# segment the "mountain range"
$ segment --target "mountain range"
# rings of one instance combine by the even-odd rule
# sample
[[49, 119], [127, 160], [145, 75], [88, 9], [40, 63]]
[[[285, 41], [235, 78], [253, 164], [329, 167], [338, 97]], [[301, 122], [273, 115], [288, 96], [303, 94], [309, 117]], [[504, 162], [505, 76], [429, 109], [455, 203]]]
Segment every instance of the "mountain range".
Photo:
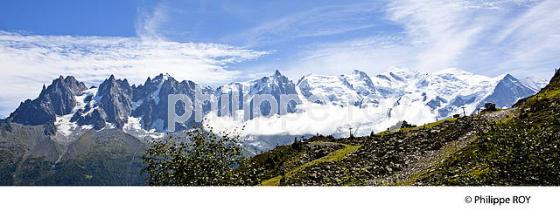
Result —
[[[194, 98], [196, 89], [210, 95], [238, 96], [252, 103], [252, 97], [258, 94], [269, 94], [276, 99], [284, 94], [295, 94], [299, 100], [288, 105], [287, 114], [277, 115], [281, 112], [267, 110], [267, 106], [261, 106], [262, 112], [275, 114], [265, 119], [270, 121], [286, 116], [307, 114], [309, 105], [361, 110], [375, 113], [377, 118], [361, 118], [354, 123], [373, 126], [364, 130], [368, 133], [380, 122], [391, 124], [402, 120], [422, 122], [445, 117], [461, 112], [464, 106], [466, 112], [471, 113], [488, 101], [502, 107], [509, 107], [518, 100], [535, 93], [545, 85], [537, 81], [521, 80], [507, 74], [496, 77], [481, 76], [456, 69], [449, 69], [434, 73], [420, 73], [403, 69], [397, 69], [371, 77], [360, 71], [354, 71], [348, 75], [330, 76], [306, 75], [295, 83], [278, 71], [271, 75], [255, 80], [228, 84], [215, 88], [203, 87], [192, 81], [178, 81], [166, 74], [161, 74], [140, 85], [131, 84], [125, 79], [110, 77], [97, 86], [89, 87], [71, 76], [57, 78], [49, 85], [44, 87], [37, 98], [24, 101], [10, 116], [0, 122], [0, 185], [145, 185], [145, 176], [141, 170], [144, 166], [140, 158], [150, 141], [167, 136], [180, 139], [186, 129], [197, 125], [192, 120], [176, 124], [177, 132], [165, 133], [168, 127], [166, 119], [168, 107], [166, 97], [170, 94], [184, 94]], [[292, 143], [295, 137], [315, 135], [313, 126], [322, 124], [330, 128], [348, 128], [346, 123], [337, 121], [324, 123], [305, 120], [296, 120], [288, 123], [298, 128], [310, 127], [309, 131], [295, 131], [286, 133], [279, 128], [273, 128], [266, 134], [247, 135], [244, 145], [250, 155]], [[228, 107], [228, 112], [215, 114], [219, 118], [230, 118], [231, 112], [242, 107]], [[207, 102], [201, 102], [205, 115], [213, 114]], [[265, 122], [260, 130], [252, 130], [256, 133], [269, 130], [266, 126], [272, 122]], [[185, 110], [184, 104], [176, 104], [176, 111]], [[331, 116], [344, 116], [344, 113], [331, 113]], [[261, 117], [251, 116], [245, 123]], [[323, 101], [315, 101], [312, 96], [319, 96]], [[322, 132], [326, 135], [338, 135], [334, 132]], [[342, 129], [341, 136], [347, 135], [347, 131]]]
[[[7, 119], [11, 122], [29, 126], [49, 125], [50, 131], [45, 131], [49, 135], [68, 137], [93, 129], [116, 128], [139, 137], [160, 137], [168, 128], [167, 115], [168, 111], [167, 96], [171, 94], [184, 94], [196, 102], [205, 99], [195, 99], [196, 88], [200, 88], [203, 94], [214, 95], [218, 100], [218, 107], [228, 106], [226, 110], [215, 111], [218, 117], [228, 117], [243, 107], [243, 103], [238, 103], [239, 107], [233, 108], [232, 97], [239, 97], [239, 102], [250, 101], [251, 113], [250, 119], [256, 118], [252, 112], [253, 97], [260, 94], [272, 95], [278, 102], [281, 95], [297, 95], [298, 100], [288, 102], [287, 112], [292, 113], [308, 112], [300, 105], [311, 104], [328, 105], [340, 107], [351, 107], [357, 109], [370, 109], [378, 118], [356, 123], [362, 125], [374, 124], [381, 125], [392, 124], [404, 120], [414, 123], [424, 123], [448, 117], [454, 114], [470, 114], [475, 112], [488, 102], [494, 103], [499, 107], [510, 107], [518, 100], [534, 94], [544, 86], [542, 82], [531, 80], [520, 80], [509, 74], [492, 77], [478, 75], [457, 69], [448, 69], [433, 73], [421, 73], [404, 69], [395, 69], [385, 73], [370, 77], [365, 72], [354, 70], [351, 74], [335, 76], [305, 75], [296, 84], [277, 70], [273, 75], [250, 81], [231, 83], [216, 88], [204, 87], [192, 81], [178, 81], [168, 74], [161, 74], [152, 79], [148, 78], [142, 85], [132, 85], [125, 79], [117, 79], [112, 75], [97, 87], [87, 87], [72, 76], [56, 78], [50, 85], [44, 87], [37, 98], [23, 102]], [[176, 133], [197, 125], [192, 116], [187, 122], [175, 124]], [[280, 110], [270, 112], [271, 106], [266, 102], [260, 105], [261, 115], [280, 114]], [[203, 115], [212, 112], [209, 101], [203, 101]], [[362, 128], [362, 135], [381, 130], [380, 128]], [[184, 104], [178, 103], [175, 110], [180, 112], [185, 110]], [[355, 125], [342, 124], [331, 126], [338, 129]], [[227, 98], [220, 98], [224, 94]]]

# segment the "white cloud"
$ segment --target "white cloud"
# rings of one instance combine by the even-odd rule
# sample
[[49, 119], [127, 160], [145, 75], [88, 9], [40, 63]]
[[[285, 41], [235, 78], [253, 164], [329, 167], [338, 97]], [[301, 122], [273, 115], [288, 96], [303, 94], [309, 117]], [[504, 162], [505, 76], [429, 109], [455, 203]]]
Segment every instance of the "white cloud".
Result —
[[540, 71], [545, 71], [551, 73], [553, 69], [559, 67], [558, 56], [560, 53], [560, 29], [558, 25], [560, 22], [560, 1], [554, 0], [542, 1], [526, 11], [526, 12], [505, 25], [504, 29], [496, 37], [496, 42], [503, 46], [506, 50], [509, 60], [514, 61], [509, 64], [503, 66], [513, 70], [521, 71], [529, 69]]
[[286, 64], [283, 68], [288, 76], [297, 77], [301, 77], [301, 72], [312, 73], [316, 73], [328, 75], [334, 75], [343, 74], [355, 69], [362, 70], [371, 73], [377, 73], [384, 72], [394, 66], [409, 66], [413, 64], [414, 60], [409, 55], [414, 54], [415, 49], [408, 44], [399, 36], [391, 37], [377, 37], [351, 40], [337, 43], [316, 45], [311, 47], [298, 55], [298, 59], [291, 63]]
[[[245, 121], [243, 119], [243, 110], [237, 111], [237, 117], [217, 117], [215, 113], [211, 113], [206, 116], [206, 123], [217, 131], [228, 132], [243, 127], [242, 136], [292, 135], [312, 135], [316, 134], [331, 135], [342, 137], [349, 136], [349, 128], [353, 128], [353, 134], [360, 136], [368, 135], [373, 131], [378, 132], [383, 131], [392, 126], [405, 119], [409, 122], [416, 124], [422, 124], [435, 121], [434, 115], [426, 115], [432, 112], [420, 102], [401, 102], [409, 105], [395, 106], [394, 99], [385, 100], [377, 107], [369, 107], [361, 108], [353, 106], [348, 106], [342, 107], [329, 104], [325, 105], [310, 103], [299, 104], [297, 113], [291, 113], [283, 115], [275, 115], [271, 117], [261, 117]], [[388, 112], [391, 112], [391, 117], [387, 118]]]
[[263, 23], [240, 33], [228, 36], [223, 40], [241, 40], [249, 46], [263, 45], [301, 38], [325, 36], [345, 33], [373, 27], [378, 25], [372, 18], [376, 13], [380, 12], [375, 3], [361, 3], [357, 4], [349, 4], [329, 6], [324, 6], [291, 14], [274, 20]]
[[384, 8], [387, 19], [401, 27], [402, 31], [371, 33], [360, 38], [352, 38], [346, 40], [311, 46], [296, 55], [290, 63], [285, 64], [283, 68], [295, 73], [303, 70], [316, 73], [338, 73], [358, 69], [371, 73], [383, 72], [393, 66], [402, 66], [424, 72], [431, 72], [450, 67], [457, 67], [489, 76], [494, 76], [507, 72], [522, 76], [535, 75], [541, 78], [549, 77], [555, 67], [560, 65], [555, 57], [560, 53], [560, 28], [556, 27], [560, 20], [559, 1], [552, 0], [542, 1], [507, 1], [503, 0], [485, 1], [470, 1], [396, 0], [388, 3]]
[[167, 5], [165, 1], [160, 1], [152, 8], [144, 8], [138, 11], [137, 19], [135, 24], [136, 32], [137, 36], [144, 39], [152, 39], [152, 40], [156, 39], [163, 40], [164, 38], [161, 32], [161, 29], [166, 22], [170, 19], [168, 10], [169, 10]]
[[416, 1], [404, 0], [402, 1], [394, 1], [389, 6], [387, 10], [390, 19], [403, 25], [408, 32], [408, 36], [417, 47], [421, 46], [422, 50], [416, 55], [416, 65], [418, 69], [427, 70], [441, 69], [453, 65], [455, 61], [465, 48], [469, 46], [475, 36], [481, 31], [480, 25], [475, 21], [464, 18], [469, 16], [469, 8], [459, 1]]
[[23, 35], [14, 33], [0, 32], [0, 61], [2, 92], [0, 92], [0, 113], [6, 115], [14, 109], [23, 100], [36, 97], [43, 84], [49, 84], [51, 80], [61, 75], [71, 75], [91, 85], [96, 85], [111, 74], [121, 78], [126, 78], [133, 83], [141, 83], [148, 77], [163, 73], [169, 73], [179, 80], [192, 80], [208, 84], [229, 82], [240, 74], [240, 71], [228, 70], [228, 65], [258, 58], [265, 53], [226, 45], [195, 43], [181, 43], [147, 39], [115, 37], [91, 37]]
[[383, 72], [393, 66], [403, 66], [426, 72], [434, 71], [452, 66], [457, 66], [457, 61], [465, 49], [470, 47], [484, 28], [482, 23], [491, 24], [490, 18], [472, 18], [472, 14], [477, 10], [474, 6], [460, 1], [419, 1], [399, 0], [388, 3], [384, 8], [387, 20], [402, 27], [402, 31], [394, 33], [380, 33], [335, 43], [322, 44], [313, 46], [298, 55], [299, 59], [286, 67], [288, 70], [295, 71], [299, 69], [310, 69], [314, 72], [336, 73], [353, 69], [358, 69], [373, 73]]

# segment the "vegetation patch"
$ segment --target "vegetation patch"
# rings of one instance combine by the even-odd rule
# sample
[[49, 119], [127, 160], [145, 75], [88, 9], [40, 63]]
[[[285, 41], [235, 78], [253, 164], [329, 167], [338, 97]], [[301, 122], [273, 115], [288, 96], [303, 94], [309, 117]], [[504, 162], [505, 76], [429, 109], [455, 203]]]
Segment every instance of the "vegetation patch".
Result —
[[322, 163], [329, 162], [335, 162], [340, 160], [352, 153], [357, 151], [361, 146], [357, 145], [358, 146], [352, 145], [344, 145], [344, 148], [335, 151], [325, 156], [318, 159], [313, 160], [295, 168], [289, 171], [283, 176], [277, 176], [273, 178], [263, 181], [260, 185], [267, 186], [275, 186], [280, 185], [281, 180], [284, 178], [289, 178], [294, 175], [308, 168]]

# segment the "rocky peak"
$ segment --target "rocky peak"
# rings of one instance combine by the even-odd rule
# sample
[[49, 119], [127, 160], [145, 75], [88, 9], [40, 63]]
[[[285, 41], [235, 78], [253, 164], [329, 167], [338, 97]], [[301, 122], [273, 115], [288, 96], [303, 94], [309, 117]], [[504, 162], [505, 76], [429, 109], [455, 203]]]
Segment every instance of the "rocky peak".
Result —
[[105, 121], [112, 123], [118, 128], [122, 128], [127, 121], [132, 108], [132, 89], [126, 79], [124, 80], [116, 79], [112, 74], [111, 77], [103, 82], [99, 87], [97, 95], [100, 99], [99, 103], [99, 107], [103, 112], [106, 116]]
[[114, 75], [112, 75], [100, 85], [98, 91], [97, 96], [103, 97], [108, 95], [119, 94], [119, 92], [126, 92], [123, 94], [130, 95], [131, 95], [131, 87], [126, 79], [122, 80], [120, 79], [116, 80]]
[[168, 74], [160, 74], [154, 78], [148, 77], [148, 78], [144, 84], [134, 88], [133, 91], [133, 101], [145, 100], [144, 98], [147, 96], [151, 96], [152, 99], [156, 98], [159, 96], [161, 87], [168, 81], [168, 87], [171, 83], [171, 85], [178, 83], [175, 79]]
[[505, 74], [503, 78], [503, 80], [516, 80], [517, 82], [517, 79], [510, 74], [508, 73], [509, 74]]
[[364, 72], [359, 70], [353, 70], [352, 73], [354, 75], [356, 75], [360, 77], [361, 78], [369, 78], [369, 75], [368, 77], [367, 73]]
[[527, 97], [536, 93], [536, 90], [521, 83], [521, 81], [509, 74], [505, 74], [498, 82], [493, 91], [487, 98], [482, 101], [478, 107], [482, 107], [484, 103], [490, 102], [496, 104], [497, 107], [509, 107], [520, 99]]
[[66, 115], [71, 113], [76, 105], [76, 101], [75, 97], [88, 88], [83, 83], [78, 81], [73, 76], [64, 77], [61, 76], [46, 87], [44, 86], [38, 98], [34, 100], [27, 100], [20, 105], [16, 111], [11, 114], [10, 118], [13, 122], [30, 125], [39, 125], [47, 123], [51, 123], [55, 121], [57, 115], [61, 116]]
[[[135, 105], [131, 115], [141, 119], [142, 127], [146, 129], [155, 129], [158, 131], [162, 131], [167, 130], [168, 101], [167, 100], [168, 96], [172, 94], [183, 94], [188, 96], [192, 99], [194, 99], [196, 89], [198, 85], [194, 82], [190, 81], [178, 81], [168, 74], [160, 74], [153, 79], [149, 78], [144, 84], [133, 89], [133, 101]], [[180, 113], [185, 110], [184, 104], [176, 104], [176, 111]], [[175, 127], [181, 129], [191, 128], [189, 124], [180, 124]], [[212, 93], [213, 91], [208, 92]]]
[[65, 78], [62, 76], [52, 82], [52, 84], [47, 87], [43, 86], [43, 89], [40, 95], [51, 94], [54, 92], [60, 91], [65, 92], [69, 92], [74, 95], [78, 95], [83, 91], [87, 89], [87, 88], [84, 83], [78, 81], [72, 76], [68, 76]]
[[77, 108], [77, 110], [74, 114], [71, 120], [72, 122], [76, 122], [80, 125], [91, 125], [98, 130], [104, 128], [107, 123], [111, 123], [117, 128], [122, 128], [128, 121], [132, 107], [132, 89], [127, 80], [116, 79], [115, 75], [112, 75], [102, 83], [95, 94], [84, 97], [83, 108]]
[[283, 76], [279, 70], [275, 70], [274, 76], [276, 77], [280, 77]]
[[249, 86], [248, 94], [270, 94], [274, 95], [283, 94], [295, 94], [295, 84], [287, 77], [283, 75], [277, 70], [272, 76], [265, 76], [260, 79], [242, 83]]

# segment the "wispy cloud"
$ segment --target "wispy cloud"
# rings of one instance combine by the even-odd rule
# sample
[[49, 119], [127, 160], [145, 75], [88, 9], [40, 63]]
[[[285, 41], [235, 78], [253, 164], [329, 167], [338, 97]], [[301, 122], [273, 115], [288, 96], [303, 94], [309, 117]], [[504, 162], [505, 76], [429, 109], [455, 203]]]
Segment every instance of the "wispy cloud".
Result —
[[395, 0], [387, 3], [382, 9], [387, 20], [399, 26], [402, 30], [389, 32], [372, 32], [361, 37], [310, 46], [297, 54], [292, 62], [284, 65], [286, 69], [294, 71], [308, 70], [318, 73], [334, 73], [360, 69], [372, 72], [382, 72], [393, 66], [403, 66], [421, 71], [430, 72], [450, 67], [457, 67], [482, 74], [493, 75], [509, 72], [524, 76], [535, 75], [546, 78], [559, 63], [554, 57], [560, 53], [560, 28], [556, 27], [560, 20], [560, 12], [556, 8], [560, 7], [560, 2], [554, 0], [538, 1], [506, 1], [502, 0], [488, 1], [473, 1]]
[[355, 3], [349, 4], [323, 6], [287, 15], [274, 20], [263, 23], [239, 33], [224, 38], [224, 40], [240, 40], [250, 46], [263, 45], [267, 45], [300, 38], [327, 36], [341, 34], [359, 30], [371, 28], [380, 24], [378, 22], [372, 21], [375, 14], [380, 12], [376, 3]]
[[388, 5], [387, 10], [388, 17], [395, 22], [401, 23], [406, 30], [411, 43], [423, 49], [416, 56], [416, 65], [418, 69], [438, 69], [447, 67], [454, 64], [456, 60], [461, 54], [472, 42], [474, 37], [482, 31], [482, 26], [479, 22], [489, 20], [477, 20], [469, 19], [471, 10], [465, 2], [457, 1], [420, 1], [403, 0], [399, 1], [394, 1]]
[[558, 25], [560, 22], [560, 1], [551, 0], [540, 1], [524, 13], [505, 25], [504, 29], [496, 37], [496, 42], [502, 46], [511, 63], [506, 63], [504, 67], [520, 72], [531, 70], [551, 70], [560, 66], [557, 55], [560, 55], [560, 29]]
[[410, 55], [414, 55], [418, 50], [414, 48], [400, 35], [388, 36], [372, 37], [339, 42], [335, 43], [319, 44], [311, 46], [302, 52], [298, 53], [294, 61], [286, 64], [281, 68], [285, 70], [287, 75], [294, 77], [300, 77], [303, 70], [306, 73], [317, 73], [327, 75], [335, 75], [348, 73], [355, 69], [373, 72], [382, 72], [394, 66], [409, 66], [414, 64], [414, 58]]
[[148, 77], [163, 73], [168, 73], [181, 80], [187, 79], [202, 82], [207, 84], [228, 82], [237, 77], [241, 72], [228, 69], [228, 65], [258, 58], [265, 53], [226, 45], [195, 43], [181, 43], [147, 39], [114, 37], [89, 37], [24, 35], [4, 32], [0, 32], [0, 61], [2, 92], [0, 92], [0, 113], [7, 114], [13, 110], [20, 102], [28, 98], [36, 97], [42, 85], [61, 75], [72, 75], [91, 85], [96, 85], [110, 74], [114, 74], [118, 77], [129, 79], [132, 83], [141, 83]]
[[142, 8], [138, 13], [136, 23], [135, 22], [136, 34], [140, 37], [146, 39], [163, 39], [163, 36], [160, 31], [162, 26], [169, 18], [167, 10], [167, 6], [163, 2], [159, 2], [152, 8]]

